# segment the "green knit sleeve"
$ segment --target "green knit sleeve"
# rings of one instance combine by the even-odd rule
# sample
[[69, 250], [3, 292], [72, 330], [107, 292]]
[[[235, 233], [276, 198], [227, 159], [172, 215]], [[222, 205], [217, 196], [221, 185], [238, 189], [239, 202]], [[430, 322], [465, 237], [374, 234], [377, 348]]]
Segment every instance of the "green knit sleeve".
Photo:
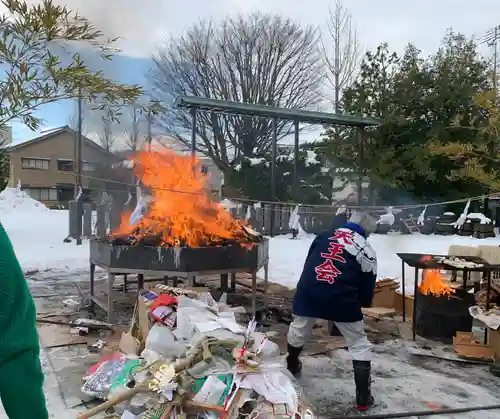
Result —
[[12, 320], [12, 315], [16, 313], [15, 301], [19, 294], [19, 287], [23, 287], [25, 280], [20, 266], [9, 238], [2, 224], [0, 222], [0, 311], [0, 331], [4, 329]]
[[36, 325], [36, 311], [34, 301], [30, 293], [28, 285], [14, 251], [13, 247], [7, 234], [0, 223], [0, 363], [28, 350], [38, 353], [39, 347]]

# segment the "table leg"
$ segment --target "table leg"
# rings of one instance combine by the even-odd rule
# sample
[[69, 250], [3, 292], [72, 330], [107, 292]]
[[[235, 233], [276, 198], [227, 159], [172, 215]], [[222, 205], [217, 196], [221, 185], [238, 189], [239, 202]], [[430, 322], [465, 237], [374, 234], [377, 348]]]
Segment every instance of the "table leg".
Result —
[[124, 292], [126, 293], [128, 289], [128, 275], [126, 274], [124, 274], [123, 281], [124, 281], [123, 288]]
[[412, 333], [413, 341], [417, 340], [416, 339], [416, 314], [417, 302], [418, 296], [417, 298], [418, 290], [418, 277], [419, 269], [415, 268], [414, 289], [413, 313], [412, 324]]
[[406, 322], [406, 302], [405, 283], [405, 263], [406, 262], [402, 261], [402, 302], [403, 318], [403, 322]]
[[464, 269], [463, 274], [463, 285], [465, 292], [467, 289], [467, 283], [470, 272], [466, 269]]

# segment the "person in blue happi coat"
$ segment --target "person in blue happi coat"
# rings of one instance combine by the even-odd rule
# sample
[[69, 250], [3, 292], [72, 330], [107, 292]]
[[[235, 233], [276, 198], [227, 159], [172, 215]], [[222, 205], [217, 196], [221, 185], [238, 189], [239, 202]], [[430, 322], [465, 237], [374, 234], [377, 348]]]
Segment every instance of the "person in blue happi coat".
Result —
[[362, 308], [371, 306], [375, 288], [377, 268], [376, 254], [367, 240], [368, 235], [376, 231], [377, 226], [375, 218], [365, 212], [355, 212], [344, 226], [334, 228], [317, 236], [311, 245], [297, 286], [293, 304], [294, 320], [291, 324], [287, 335], [288, 345], [287, 367], [292, 374], [296, 375], [300, 373], [302, 366], [299, 356], [311, 335], [316, 319], [332, 321], [344, 337], [353, 361], [356, 389], [356, 407], [361, 410], [367, 410], [373, 403], [373, 397], [371, 393], [371, 364], [372, 344], [368, 341], [364, 328]]

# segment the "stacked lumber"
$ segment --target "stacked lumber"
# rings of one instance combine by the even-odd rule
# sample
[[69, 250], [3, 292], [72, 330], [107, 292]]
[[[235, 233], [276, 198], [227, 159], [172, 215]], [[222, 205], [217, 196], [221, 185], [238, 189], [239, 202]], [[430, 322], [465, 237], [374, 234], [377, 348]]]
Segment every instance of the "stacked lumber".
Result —
[[387, 279], [382, 279], [376, 282], [375, 293], [380, 292], [384, 290], [391, 290], [395, 291], [400, 287], [399, 282], [395, 280], [392, 278], [385, 278]]

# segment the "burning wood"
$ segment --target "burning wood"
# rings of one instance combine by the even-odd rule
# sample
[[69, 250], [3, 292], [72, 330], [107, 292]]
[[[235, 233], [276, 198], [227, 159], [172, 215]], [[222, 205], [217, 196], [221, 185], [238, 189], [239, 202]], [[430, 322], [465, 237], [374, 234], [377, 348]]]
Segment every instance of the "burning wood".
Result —
[[225, 246], [237, 244], [246, 247], [260, 241], [260, 235], [256, 235], [253, 231], [245, 228], [244, 222], [234, 219], [225, 208], [209, 196], [207, 186], [208, 177], [202, 173], [200, 163], [190, 156], [182, 156], [165, 149], [161, 151], [140, 151], [133, 157], [135, 174], [145, 186], [151, 189], [153, 199], [149, 203], [147, 212], [135, 223], [130, 222], [130, 213], [123, 214], [121, 224], [111, 235], [112, 242], [123, 244], [154, 246], [183, 247]]
[[[455, 289], [454, 289], [448, 285], [445, 277], [441, 274], [440, 270], [436, 269], [427, 269], [423, 271], [422, 276], [422, 280], [419, 286], [419, 290], [422, 294], [427, 295], [432, 295], [438, 297], [445, 296], [449, 297], [455, 293]], [[422, 256], [422, 262], [432, 260], [432, 256]]]

